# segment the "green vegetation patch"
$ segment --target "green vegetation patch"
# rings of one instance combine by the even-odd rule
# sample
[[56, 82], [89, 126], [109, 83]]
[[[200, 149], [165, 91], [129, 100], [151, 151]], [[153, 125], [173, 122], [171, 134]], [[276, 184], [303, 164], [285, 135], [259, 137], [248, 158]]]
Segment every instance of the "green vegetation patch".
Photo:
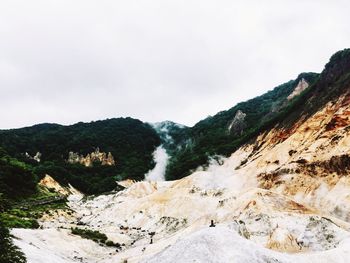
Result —
[[113, 241], [109, 240], [108, 239], [106, 235], [98, 231], [91, 230], [87, 229], [76, 228], [72, 228], [71, 231], [72, 234], [81, 236], [83, 238], [92, 240], [100, 245], [103, 245], [109, 247], [116, 247], [118, 251], [119, 250], [120, 250], [122, 245], [118, 243], [114, 243]]
[[106, 235], [98, 231], [91, 230], [87, 229], [73, 228], [71, 230], [72, 234], [81, 236], [83, 238], [92, 240], [98, 243], [100, 243], [105, 244], [107, 240], [108, 239]]
[[9, 213], [1, 213], [0, 216], [0, 220], [4, 225], [5, 226], [9, 228], [26, 228], [35, 229], [39, 227], [39, 225], [36, 219], [31, 218], [27, 218], [14, 215], [13, 215]]
[[64, 199], [63, 199], [58, 202], [43, 204], [45, 205], [36, 204], [33, 202], [28, 202], [27, 200], [13, 204], [12, 208], [8, 209], [0, 214], [0, 220], [6, 227], [11, 228], [38, 228], [39, 226], [37, 219], [41, 218], [45, 214], [50, 214], [54, 211], [61, 210], [67, 210], [68, 208]]

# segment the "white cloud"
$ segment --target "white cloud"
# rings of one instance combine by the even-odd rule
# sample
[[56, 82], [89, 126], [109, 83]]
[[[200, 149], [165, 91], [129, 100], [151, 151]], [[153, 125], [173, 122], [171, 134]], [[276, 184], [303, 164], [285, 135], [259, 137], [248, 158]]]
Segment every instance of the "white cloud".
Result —
[[335, 1], [319, 1], [313, 0], [301, 1], [253, 0], [249, 1], [165, 0], [142, 1], [138, 0], [123, 1], [61, 0], [29, 1], [3, 0], [0, 4], [0, 128], [18, 127], [43, 122], [71, 123], [122, 116], [130, 116], [153, 122], [168, 119], [189, 125], [220, 110], [227, 109], [242, 100], [251, 98], [295, 77], [302, 71], [320, 71], [334, 51], [345, 48], [350, 42], [350, 18], [347, 12], [350, 8], [350, 2], [341, 0]]

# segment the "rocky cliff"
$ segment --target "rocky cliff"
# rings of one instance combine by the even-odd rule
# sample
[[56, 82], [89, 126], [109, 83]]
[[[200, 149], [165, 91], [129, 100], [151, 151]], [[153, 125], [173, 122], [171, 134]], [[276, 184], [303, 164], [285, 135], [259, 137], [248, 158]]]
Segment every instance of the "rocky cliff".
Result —
[[100, 152], [99, 148], [95, 148], [97, 149], [95, 151], [88, 154], [85, 157], [82, 155], [77, 154], [79, 153], [69, 152], [68, 162], [73, 164], [74, 163], [79, 163], [87, 167], [91, 167], [96, 162], [101, 164], [102, 165], [107, 165], [112, 166], [116, 165], [113, 155], [109, 151], [108, 154], [104, 152]]
[[309, 84], [303, 77], [299, 82], [295, 89], [293, 91], [287, 98], [287, 100], [290, 100], [299, 95], [306, 89], [309, 87]]
[[240, 110], [238, 110], [230, 124], [229, 123], [228, 129], [229, 133], [233, 133], [236, 135], [241, 135], [246, 127], [247, 126], [244, 119], [245, 119], [246, 115], [245, 113]]

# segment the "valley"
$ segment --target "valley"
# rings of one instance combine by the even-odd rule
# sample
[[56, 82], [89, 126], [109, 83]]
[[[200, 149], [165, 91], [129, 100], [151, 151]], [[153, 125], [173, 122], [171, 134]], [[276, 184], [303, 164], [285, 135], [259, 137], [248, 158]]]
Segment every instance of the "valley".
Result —
[[[88, 263], [185, 262], [248, 262], [299, 263], [348, 262], [350, 252], [350, 49], [345, 49], [334, 54], [321, 73], [305, 73], [263, 95], [207, 118], [190, 127], [168, 122], [149, 124], [130, 119], [116, 119], [70, 126], [47, 125], [0, 132], [1, 146], [14, 158], [3, 154], [3, 167], [17, 165], [24, 169], [22, 173], [34, 176], [31, 180], [39, 186], [28, 186], [35, 194], [35, 187], [39, 187], [44, 199], [61, 198], [61, 203], [37, 214], [38, 228], [10, 226], [14, 244], [22, 250], [29, 263], [65, 263], [84, 262]], [[12, 185], [2, 180], [10, 186], [6, 188], [9, 201], [16, 203], [16, 184]], [[24, 156], [27, 151], [31, 157], [41, 152], [40, 162]], [[32, 193], [23, 193], [22, 199], [27, 200]], [[60, 140], [51, 142], [52, 135], [58, 135]], [[11, 207], [2, 209], [11, 216]], [[63, 139], [69, 135], [70, 140]]]

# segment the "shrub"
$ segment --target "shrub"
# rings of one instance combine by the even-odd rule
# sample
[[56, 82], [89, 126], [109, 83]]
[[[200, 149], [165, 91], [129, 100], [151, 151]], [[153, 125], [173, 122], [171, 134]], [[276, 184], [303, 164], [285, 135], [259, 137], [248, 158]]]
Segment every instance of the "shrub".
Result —
[[91, 230], [87, 229], [73, 228], [71, 230], [72, 234], [78, 235], [82, 237], [83, 238], [92, 240], [98, 243], [106, 243], [107, 239], [107, 236], [104, 234], [98, 231]]
[[10, 214], [6, 213], [2, 213], [1, 215], [0, 213], [0, 221], [5, 227], [12, 228], [20, 228], [35, 229], [39, 228], [39, 224], [38, 223], [35, 219], [29, 218], [23, 218]]

